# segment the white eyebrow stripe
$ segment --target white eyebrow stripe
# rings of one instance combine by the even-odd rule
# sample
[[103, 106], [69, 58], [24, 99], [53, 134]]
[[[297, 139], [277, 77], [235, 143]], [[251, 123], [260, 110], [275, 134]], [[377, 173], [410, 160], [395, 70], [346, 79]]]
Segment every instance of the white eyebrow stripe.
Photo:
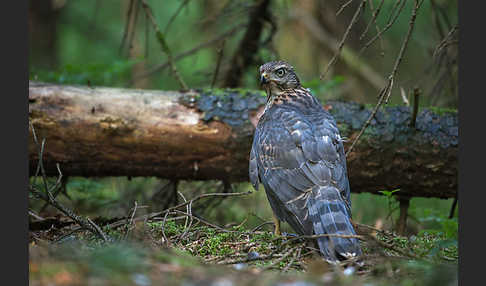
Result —
[[274, 70], [278, 70], [278, 69], [286, 67], [286, 65], [280, 65], [276, 67], [275, 66]]

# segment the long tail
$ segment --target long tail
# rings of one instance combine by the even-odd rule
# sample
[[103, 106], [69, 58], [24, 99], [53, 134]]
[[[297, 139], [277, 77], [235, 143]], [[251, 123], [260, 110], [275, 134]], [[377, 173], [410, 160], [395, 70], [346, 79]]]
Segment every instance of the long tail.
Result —
[[[333, 187], [326, 187], [318, 191], [319, 195], [309, 197], [308, 205], [309, 217], [313, 224], [314, 234], [327, 234], [352, 235], [356, 234], [350, 220], [350, 215], [347, 210], [345, 203], [339, 195], [339, 191]], [[331, 236], [317, 239], [320, 250], [324, 257], [331, 262], [348, 259], [362, 254], [358, 238], [347, 238]]]

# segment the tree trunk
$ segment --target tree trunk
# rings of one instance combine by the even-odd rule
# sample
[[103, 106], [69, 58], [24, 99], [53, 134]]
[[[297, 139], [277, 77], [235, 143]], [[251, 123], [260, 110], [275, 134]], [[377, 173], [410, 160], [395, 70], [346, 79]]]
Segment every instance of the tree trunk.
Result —
[[[56, 162], [60, 164], [64, 176], [153, 176], [178, 180], [204, 180], [215, 179], [236, 182], [248, 181], [248, 159], [255, 125], [266, 101], [265, 93], [259, 91], [232, 89], [194, 90], [186, 92], [67, 86], [29, 82], [29, 115], [39, 140], [46, 139], [43, 161], [48, 175], [57, 176]], [[457, 173], [458, 129], [457, 112], [425, 109], [418, 113], [414, 130], [408, 126], [411, 117], [409, 108], [403, 106], [387, 107], [379, 112], [348, 157], [348, 168], [352, 192], [376, 192], [401, 188], [400, 195], [447, 198], [454, 197], [457, 191]], [[370, 113], [371, 108], [355, 103], [329, 102], [324, 106], [335, 116], [343, 137], [349, 138], [344, 148], [349, 146]], [[30, 175], [35, 173], [39, 157], [30, 131], [29, 153]]]

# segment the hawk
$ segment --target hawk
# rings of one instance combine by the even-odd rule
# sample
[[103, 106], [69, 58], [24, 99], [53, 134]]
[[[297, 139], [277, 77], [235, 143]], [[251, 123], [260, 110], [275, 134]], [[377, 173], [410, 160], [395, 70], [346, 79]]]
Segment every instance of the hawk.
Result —
[[263, 113], [259, 120], [254, 135], [249, 164], [249, 177], [254, 188], [258, 191], [259, 183], [263, 184], [268, 201], [273, 211], [275, 223], [275, 234], [280, 236], [280, 221], [286, 221], [299, 235], [330, 234], [316, 239], [321, 253], [326, 260], [332, 263], [361, 255], [361, 248], [357, 238], [338, 237], [341, 235], [356, 235], [351, 220], [351, 211], [350, 188], [347, 175], [346, 160], [341, 137], [334, 118], [327, 112], [309, 90], [302, 86], [292, 66], [283, 61], [271, 61], [259, 67], [260, 81], [267, 94], [267, 102]]

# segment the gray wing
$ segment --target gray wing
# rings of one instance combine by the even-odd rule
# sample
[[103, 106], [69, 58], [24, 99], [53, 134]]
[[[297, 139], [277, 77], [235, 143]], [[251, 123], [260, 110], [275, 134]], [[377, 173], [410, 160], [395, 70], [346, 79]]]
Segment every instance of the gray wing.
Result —
[[[272, 209], [280, 219], [288, 222], [297, 233], [304, 234], [316, 234], [329, 233], [354, 234], [354, 230], [349, 220], [350, 216], [349, 184], [347, 177], [344, 151], [337, 127], [331, 116], [324, 110], [311, 116], [303, 116], [298, 110], [288, 110], [273, 114], [272, 120], [263, 122], [255, 134], [251, 157], [254, 161], [250, 160], [250, 179], [253, 165], [253, 176], [258, 175], [251, 183], [260, 181], [264, 186]], [[357, 241], [339, 238], [324, 238], [318, 240], [321, 251], [328, 259], [335, 260], [334, 252], [330, 250], [328, 246], [330, 240], [338, 253], [361, 253], [355, 249]]]

